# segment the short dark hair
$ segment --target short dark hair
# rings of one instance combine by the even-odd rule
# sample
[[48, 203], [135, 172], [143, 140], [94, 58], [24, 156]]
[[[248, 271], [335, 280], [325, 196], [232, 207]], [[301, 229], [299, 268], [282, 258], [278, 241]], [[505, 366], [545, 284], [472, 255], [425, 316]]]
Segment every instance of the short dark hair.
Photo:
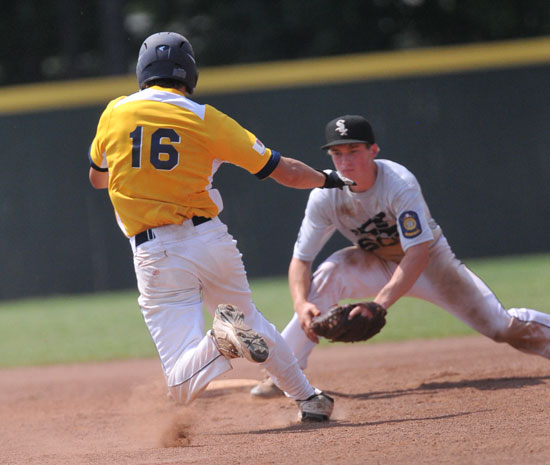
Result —
[[[374, 144], [375, 143], [361, 142], [342, 142], [342, 144], [337, 144], [339, 145], [343, 145], [350, 144], [348, 145], [360, 144], [364, 144], [366, 147], [366, 149], [370, 149]], [[327, 154], [330, 154], [330, 150], [334, 147], [332, 146], [331, 146], [327, 148]]]

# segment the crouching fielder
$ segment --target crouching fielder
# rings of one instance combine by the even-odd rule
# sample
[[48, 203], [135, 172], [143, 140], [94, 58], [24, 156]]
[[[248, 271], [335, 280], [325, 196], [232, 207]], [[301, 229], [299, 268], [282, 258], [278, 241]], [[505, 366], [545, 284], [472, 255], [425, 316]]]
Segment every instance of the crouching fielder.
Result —
[[[295, 313], [282, 334], [297, 358], [302, 369], [307, 366], [307, 359], [319, 338], [311, 328], [312, 318], [324, 314], [341, 300], [373, 298], [373, 302], [387, 309], [403, 296], [420, 298], [443, 308], [480, 333], [498, 342], [505, 342], [521, 351], [550, 358], [550, 315], [527, 308], [505, 309], [485, 283], [455, 257], [440, 227], [433, 219], [414, 175], [403, 166], [389, 160], [374, 160], [379, 151], [370, 124], [361, 116], [345, 115], [328, 122], [326, 129], [327, 143], [322, 148], [327, 149], [338, 172], [356, 183], [341, 190], [312, 190], [289, 268], [289, 282]], [[335, 231], [339, 232], [354, 245], [334, 253], [320, 265], [312, 276], [311, 263]], [[266, 380], [252, 390], [253, 395], [268, 396], [279, 391], [271, 380]], [[368, 306], [358, 304], [349, 316], [368, 315]]]

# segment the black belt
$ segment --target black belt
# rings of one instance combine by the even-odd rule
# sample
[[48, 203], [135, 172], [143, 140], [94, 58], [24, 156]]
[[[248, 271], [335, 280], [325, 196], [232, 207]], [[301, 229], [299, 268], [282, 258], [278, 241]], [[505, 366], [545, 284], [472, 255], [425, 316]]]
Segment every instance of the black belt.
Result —
[[[152, 228], [147, 230], [143, 231], [134, 236], [135, 240], [135, 248], [142, 244], [156, 237]], [[211, 220], [212, 218], [197, 216], [193, 216], [191, 219], [192, 224], [195, 226], [202, 224]]]

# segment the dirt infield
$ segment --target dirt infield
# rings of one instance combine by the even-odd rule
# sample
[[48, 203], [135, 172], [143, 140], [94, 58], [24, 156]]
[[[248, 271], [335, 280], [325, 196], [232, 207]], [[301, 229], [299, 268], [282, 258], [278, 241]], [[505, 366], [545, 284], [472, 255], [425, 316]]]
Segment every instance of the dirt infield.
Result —
[[336, 398], [334, 419], [326, 424], [300, 424], [297, 420], [298, 408], [287, 397], [268, 401], [251, 398], [248, 394], [248, 380], [262, 378], [257, 366], [237, 359], [235, 369], [221, 379], [238, 379], [226, 387], [211, 389], [189, 407], [176, 407], [168, 401], [159, 362], [155, 359], [93, 364], [0, 370], [0, 463], [6, 465], [155, 464], [298, 464], [302, 465], [335, 464], [550, 464], [550, 362], [540, 357], [530, 356], [480, 337], [470, 337], [433, 341], [419, 341], [387, 344], [339, 345], [317, 348], [306, 372], [313, 384], [326, 390]]

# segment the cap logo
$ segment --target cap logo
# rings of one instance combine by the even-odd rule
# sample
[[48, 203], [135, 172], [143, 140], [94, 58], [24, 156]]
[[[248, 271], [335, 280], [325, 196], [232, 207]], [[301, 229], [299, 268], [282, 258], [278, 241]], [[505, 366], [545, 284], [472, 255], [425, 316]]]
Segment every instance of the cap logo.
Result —
[[169, 46], [167, 45], [159, 45], [157, 48], [158, 51], [165, 51], [169, 49]]
[[341, 119], [336, 122], [336, 126], [335, 131], [340, 133], [341, 136], [344, 136], [348, 134], [348, 130], [345, 126], [345, 120], [343, 119]]

